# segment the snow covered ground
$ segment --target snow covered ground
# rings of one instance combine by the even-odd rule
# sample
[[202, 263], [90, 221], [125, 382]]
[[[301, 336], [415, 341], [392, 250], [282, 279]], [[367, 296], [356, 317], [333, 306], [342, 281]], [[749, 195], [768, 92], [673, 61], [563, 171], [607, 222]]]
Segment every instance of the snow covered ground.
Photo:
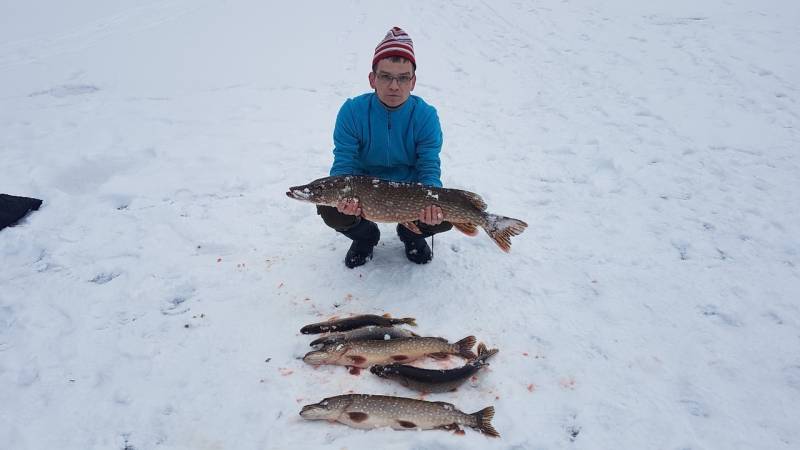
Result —
[[[8, 449], [283, 449], [289, 448], [540, 449], [795, 449], [800, 447], [800, 115], [800, 3], [793, 0], [444, 2], [285, 2], [182, 0], [45, 2], [0, 2], [0, 192], [44, 198], [42, 209], [0, 235], [0, 445]], [[341, 261], [350, 241], [325, 228], [311, 206], [286, 198], [285, 188], [328, 174], [334, 116], [344, 99], [365, 92], [372, 50], [388, 28], [401, 25], [414, 38], [419, 66], [416, 93], [438, 108], [444, 131], [443, 182], [484, 195], [490, 211], [524, 219], [531, 225], [505, 255], [483, 234], [471, 239], [455, 231], [435, 238], [433, 263], [420, 267], [407, 262], [391, 225], [381, 224], [383, 238], [370, 264], [351, 271]], [[413, 392], [365, 372], [355, 377], [341, 367], [312, 368], [298, 359], [310, 348], [300, 326], [334, 316], [382, 312], [418, 318], [418, 333], [456, 339], [472, 334], [501, 352], [474, 382], [453, 393], [427, 396], [471, 412], [494, 404], [500, 440], [473, 433], [365, 431], [299, 418], [300, 406], [346, 392], [415, 396]]]

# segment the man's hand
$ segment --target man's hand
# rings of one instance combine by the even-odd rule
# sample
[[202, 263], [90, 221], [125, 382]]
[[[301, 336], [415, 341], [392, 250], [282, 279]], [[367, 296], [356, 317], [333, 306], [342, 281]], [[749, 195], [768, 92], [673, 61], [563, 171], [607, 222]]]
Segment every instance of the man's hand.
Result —
[[363, 213], [359, 205], [358, 199], [352, 198], [347, 198], [349, 199], [344, 199], [338, 202], [337, 206], [337, 210], [341, 213], [348, 215], [360, 216]]
[[434, 226], [443, 223], [443, 213], [441, 208], [435, 205], [429, 205], [420, 211], [419, 221], [425, 224]]

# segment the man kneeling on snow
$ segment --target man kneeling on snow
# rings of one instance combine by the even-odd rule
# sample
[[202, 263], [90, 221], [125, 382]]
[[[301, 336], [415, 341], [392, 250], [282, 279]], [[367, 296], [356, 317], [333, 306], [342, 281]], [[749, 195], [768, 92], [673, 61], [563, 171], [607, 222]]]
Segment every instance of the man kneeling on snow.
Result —
[[[393, 27], [376, 47], [369, 76], [370, 87], [375, 91], [345, 101], [337, 116], [334, 132], [334, 160], [329, 175], [368, 175], [399, 182], [416, 182], [441, 188], [440, 152], [442, 144], [442, 133], [436, 110], [421, 98], [410, 94], [416, 83], [416, 65], [412, 40], [401, 28]], [[318, 212], [328, 226], [353, 240], [345, 258], [346, 267], [352, 268], [363, 265], [372, 257], [373, 249], [381, 237], [377, 224], [362, 217], [357, 199], [346, 199], [335, 207], [317, 206]], [[397, 225], [397, 234], [405, 246], [405, 254], [410, 261], [420, 264], [428, 263], [434, 255], [424, 238], [452, 229], [452, 224], [443, 220], [442, 210], [438, 206], [430, 205], [420, 211], [418, 220], [414, 222], [423, 234], [416, 234], [401, 224]]]

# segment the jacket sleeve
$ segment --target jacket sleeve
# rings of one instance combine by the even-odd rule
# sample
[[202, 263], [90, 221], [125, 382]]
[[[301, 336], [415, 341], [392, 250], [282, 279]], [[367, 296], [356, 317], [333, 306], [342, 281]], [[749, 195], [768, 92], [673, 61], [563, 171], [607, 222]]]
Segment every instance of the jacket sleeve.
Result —
[[351, 101], [349, 98], [341, 107], [337, 116], [333, 135], [334, 145], [333, 153], [334, 159], [330, 172], [330, 176], [360, 174], [360, 166], [357, 160], [358, 156], [359, 140], [357, 129], [353, 115]]
[[416, 169], [418, 177], [418, 181], [423, 184], [438, 187], [442, 187], [441, 176], [441, 168], [440, 153], [443, 141], [443, 137], [439, 120], [435, 108], [430, 107], [430, 111], [422, 122], [417, 138], [416, 145], [417, 154]]

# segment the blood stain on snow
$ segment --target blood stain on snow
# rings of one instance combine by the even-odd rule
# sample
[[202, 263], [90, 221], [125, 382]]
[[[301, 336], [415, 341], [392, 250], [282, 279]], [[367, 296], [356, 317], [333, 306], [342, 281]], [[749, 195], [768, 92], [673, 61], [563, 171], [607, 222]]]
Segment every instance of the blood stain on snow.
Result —
[[534, 392], [536, 389], [537, 388], [535, 384], [532, 383], [527, 386], [527, 390], [530, 392]]
[[292, 374], [293, 372], [293, 370], [286, 368], [279, 368], [279, 371], [282, 376], [287, 376]]
[[566, 378], [562, 378], [559, 382], [559, 384], [562, 388], [567, 389], [574, 390], [576, 387], [576, 381], [573, 377], [570, 377]]

